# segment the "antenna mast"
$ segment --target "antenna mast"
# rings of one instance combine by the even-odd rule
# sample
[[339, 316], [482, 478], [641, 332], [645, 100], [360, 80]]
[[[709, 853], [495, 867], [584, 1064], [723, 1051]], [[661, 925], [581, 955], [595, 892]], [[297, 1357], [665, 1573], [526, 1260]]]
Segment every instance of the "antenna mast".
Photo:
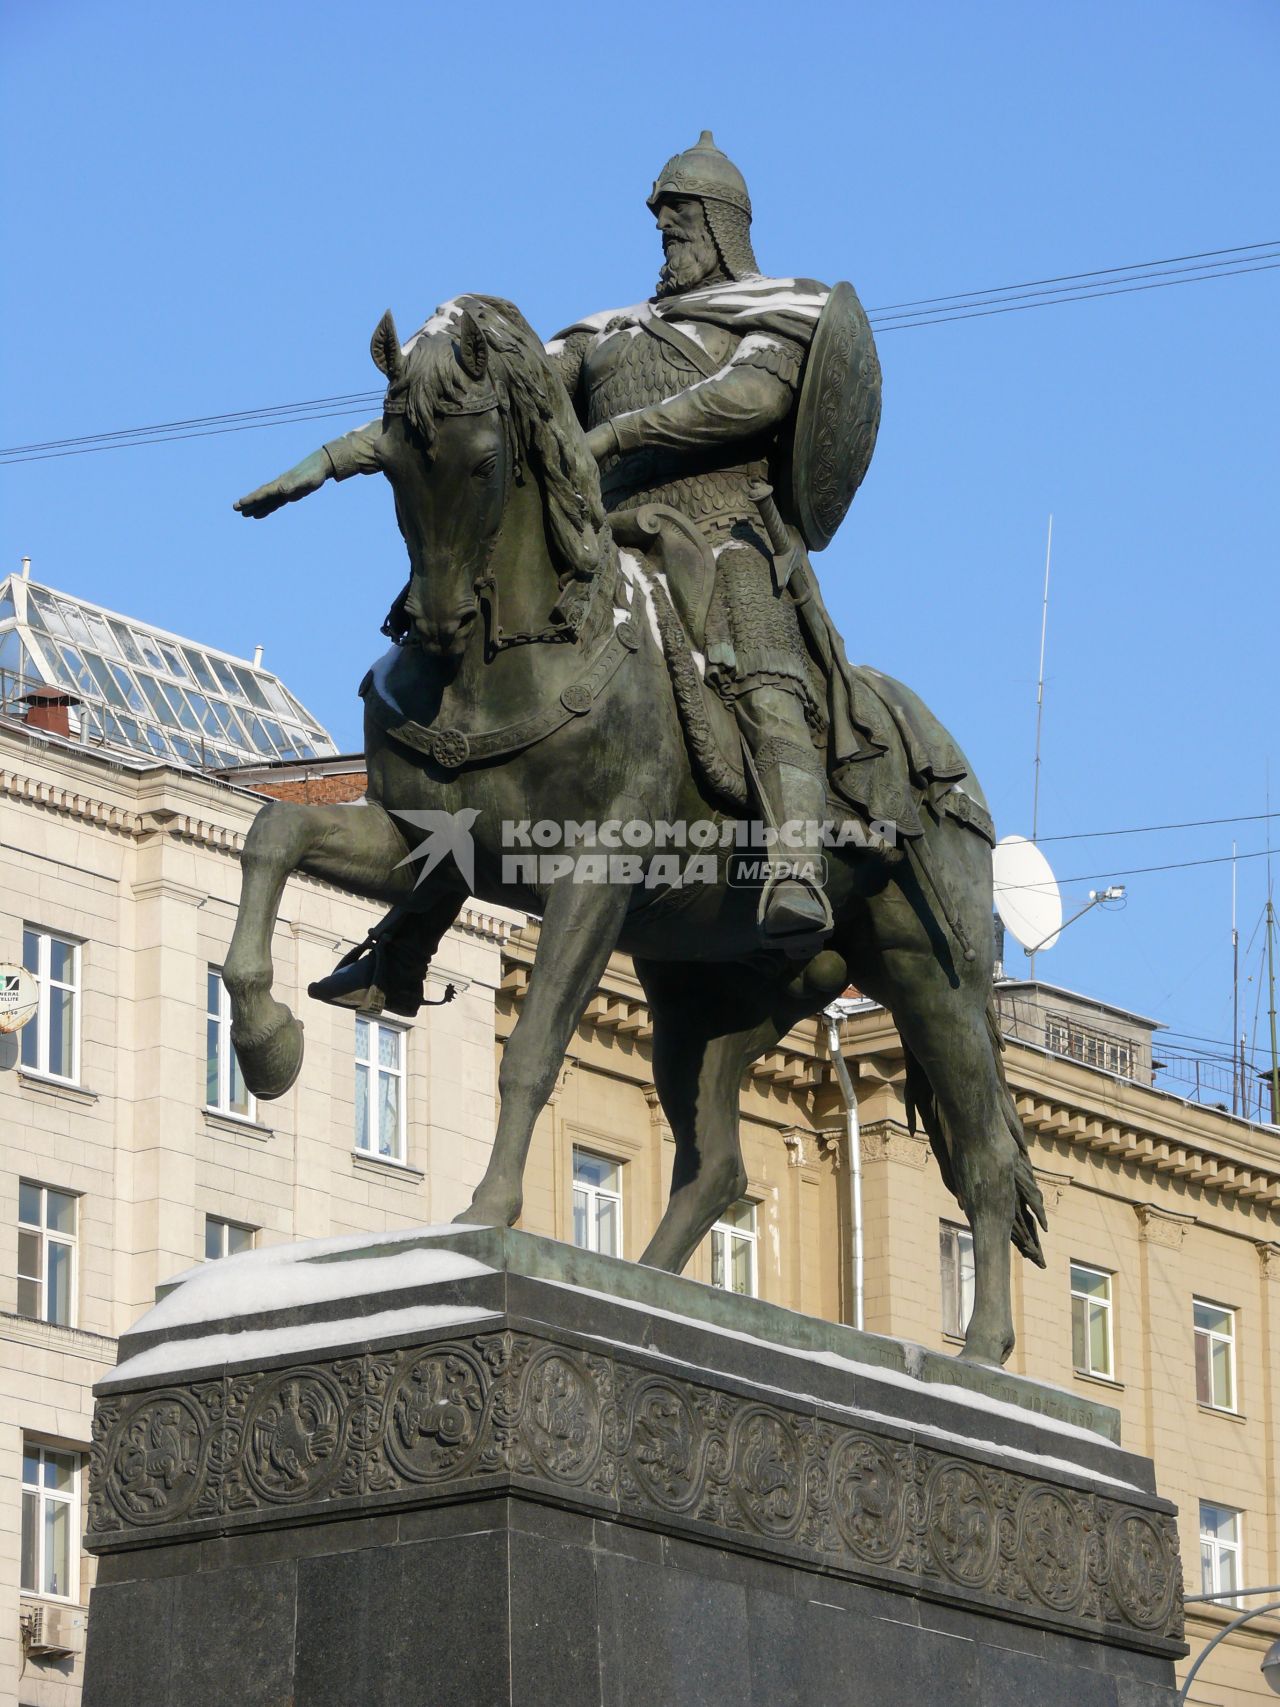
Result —
[[1269, 894], [1266, 907], [1267, 946], [1271, 1059], [1270, 1085], [1271, 1095], [1271, 1124], [1280, 1126], [1280, 1059], [1277, 1052], [1277, 1025], [1275, 997], [1274, 942], [1275, 917], [1273, 904]]
[[1231, 936], [1233, 957], [1232, 1082], [1232, 1115], [1242, 1112], [1239, 1106], [1246, 1088], [1241, 1077], [1241, 1064], [1237, 1057], [1236, 1042], [1239, 1030], [1239, 937], [1237, 921], [1237, 845], [1233, 839], [1232, 850], [1232, 891]]
[[1271, 840], [1269, 759], [1266, 774], [1266, 807], [1268, 815], [1268, 844], [1266, 869], [1267, 887], [1266, 914], [1266, 944], [1268, 971], [1271, 1062], [1270, 1083], [1271, 1121], [1272, 1125], [1280, 1125], [1280, 1063], [1277, 1052], [1277, 1027], [1275, 997], [1274, 947], [1275, 915], [1273, 900], [1274, 893], [1270, 844]]
[[[1053, 519], [1050, 512], [1048, 523], [1042, 608], [1042, 622], [1039, 656], [1034, 766], [1033, 804], [1031, 838], [1032, 844], [1038, 840], [1038, 808], [1041, 768], [1041, 742], [1044, 695], [1044, 679]], [[1031, 981], [1035, 979], [1035, 953], [1029, 955], [1029, 970]]]

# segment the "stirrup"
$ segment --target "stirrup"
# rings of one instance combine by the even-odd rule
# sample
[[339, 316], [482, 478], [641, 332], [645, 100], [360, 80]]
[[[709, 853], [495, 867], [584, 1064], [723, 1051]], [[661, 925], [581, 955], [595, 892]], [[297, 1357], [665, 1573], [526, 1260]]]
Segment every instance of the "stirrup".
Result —
[[787, 873], [770, 877], [762, 892], [757, 913], [757, 929], [762, 942], [795, 958], [811, 956], [822, 947], [834, 928], [833, 914], [824, 890], [806, 879]]
[[346, 957], [332, 973], [308, 986], [308, 993], [312, 998], [334, 1006], [350, 1009], [365, 1017], [376, 1018], [386, 1010], [405, 1018], [415, 1018], [422, 1004], [421, 999], [403, 991], [385, 990], [378, 982], [377, 954], [374, 950], [352, 961]]

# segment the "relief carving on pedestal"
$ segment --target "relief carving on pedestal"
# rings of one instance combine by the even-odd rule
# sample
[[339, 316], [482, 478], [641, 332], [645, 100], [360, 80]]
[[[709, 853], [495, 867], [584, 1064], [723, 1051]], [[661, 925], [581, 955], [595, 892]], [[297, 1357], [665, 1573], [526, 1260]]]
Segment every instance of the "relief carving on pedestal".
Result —
[[180, 1391], [167, 1391], [148, 1398], [125, 1416], [107, 1446], [106, 1494], [122, 1519], [138, 1524], [157, 1524], [177, 1521], [185, 1516], [196, 1496], [208, 1424], [193, 1399]]
[[391, 1393], [385, 1443], [389, 1461], [409, 1482], [427, 1482], [465, 1473], [478, 1448], [485, 1405], [487, 1378], [479, 1360], [458, 1348], [449, 1347], [417, 1357], [402, 1371]]
[[927, 1494], [927, 1519], [932, 1553], [945, 1572], [959, 1582], [974, 1587], [985, 1585], [995, 1573], [998, 1545], [998, 1529], [994, 1505], [979, 1473], [963, 1462], [942, 1462], [933, 1472]]
[[531, 1457], [538, 1470], [553, 1480], [574, 1483], [585, 1481], [595, 1467], [603, 1446], [601, 1404], [589, 1371], [567, 1355], [548, 1348], [532, 1360], [525, 1379], [524, 1404], [525, 1440]]
[[834, 1453], [831, 1474], [831, 1508], [840, 1533], [854, 1554], [870, 1563], [888, 1563], [894, 1561], [901, 1545], [907, 1518], [907, 1488], [899, 1455], [906, 1452], [864, 1434], [848, 1434]]
[[243, 1471], [247, 1482], [262, 1499], [272, 1503], [298, 1503], [319, 1496], [340, 1467], [339, 1449], [346, 1410], [343, 1393], [332, 1375], [317, 1369], [304, 1369], [268, 1379], [256, 1391], [246, 1413]]
[[1146, 1513], [1121, 1509], [1112, 1516], [1108, 1534], [1109, 1584], [1118, 1609], [1126, 1621], [1142, 1629], [1154, 1629], [1168, 1622], [1173, 1601], [1181, 1599], [1181, 1573], [1179, 1555], [1170, 1547], [1167, 1529]]
[[632, 1393], [629, 1411], [627, 1462], [637, 1485], [656, 1505], [670, 1512], [688, 1511], [700, 1497], [704, 1467], [704, 1431], [692, 1405], [676, 1383], [655, 1376]]
[[958, 1585], [988, 1601], [1087, 1626], [1128, 1628], [1137, 1642], [1180, 1635], [1180, 1567], [1171, 1517], [969, 1456], [954, 1448], [730, 1391], [699, 1378], [504, 1330], [282, 1370], [204, 1380], [186, 1388], [104, 1397], [95, 1413], [89, 1525], [90, 1544], [107, 1551], [170, 1530], [173, 1537], [366, 1509], [369, 1495], [385, 1494], [390, 1501], [447, 1497], [451, 1485], [489, 1477], [497, 1489], [530, 1477], [622, 1519], [666, 1528], [688, 1520], [720, 1532], [723, 1542], [873, 1580], [885, 1571], [927, 1595]]
[[733, 1484], [744, 1515], [755, 1528], [768, 1536], [787, 1537], [796, 1533], [804, 1513], [805, 1473], [801, 1447], [793, 1429], [774, 1408], [752, 1405], [738, 1414], [733, 1433]]
[[1077, 1607], [1084, 1596], [1086, 1581], [1086, 1536], [1071, 1499], [1061, 1492], [1042, 1487], [1029, 1490], [1021, 1501], [1017, 1524], [1017, 1548], [1029, 1586], [1044, 1604], [1064, 1613]]

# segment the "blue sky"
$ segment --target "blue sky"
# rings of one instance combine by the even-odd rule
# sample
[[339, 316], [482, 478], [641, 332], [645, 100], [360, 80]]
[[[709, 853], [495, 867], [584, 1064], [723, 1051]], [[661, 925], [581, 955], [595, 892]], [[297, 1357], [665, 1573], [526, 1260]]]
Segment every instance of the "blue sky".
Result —
[[[447, 9], [391, 1], [368, 12], [322, 0], [210, 8], [9, 0], [3, 23], [5, 368], [0, 443], [13, 444], [372, 388], [368, 335], [388, 304], [406, 333], [439, 301], [467, 289], [511, 296], [547, 334], [580, 314], [647, 294], [660, 258], [643, 199], [663, 160], [709, 125], [749, 178], [764, 269], [852, 280], [867, 307], [1275, 238], [1280, 11], [1268, 0], [1190, 3], [686, 5], [675, 11], [569, 4]], [[1277, 271], [1226, 280], [881, 335], [886, 412], [874, 466], [847, 522], [817, 567], [852, 654], [912, 683], [959, 736], [989, 792], [1002, 833], [1030, 827], [1036, 665], [1046, 517], [1056, 514], [1040, 829], [1050, 835], [1264, 811], [1268, 759], [1280, 804], [1276, 727]], [[258, 524], [233, 515], [231, 500], [354, 422], [353, 418], [0, 468], [0, 570], [30, 554], [36, 577], [208, 642], [265, 658], [348, 748], [360, 740], [356, 691], [405, 561], [384, 484], [354, 480]], [[1225, 1040], [1230, 1020], [1229, 867], [1131, 875], [1125, 911], [1086, 916], [1039, 965], [1041, 975], [1159, 1017], [1183, 1032]], [[1118, 870], [1264, 848], [1267, 826], [1252, 825], [1047, 845], [1073, 906]], [[1264, 861], [1240, 865], [1240, 913], [1246, 941], [1264, 901]]]

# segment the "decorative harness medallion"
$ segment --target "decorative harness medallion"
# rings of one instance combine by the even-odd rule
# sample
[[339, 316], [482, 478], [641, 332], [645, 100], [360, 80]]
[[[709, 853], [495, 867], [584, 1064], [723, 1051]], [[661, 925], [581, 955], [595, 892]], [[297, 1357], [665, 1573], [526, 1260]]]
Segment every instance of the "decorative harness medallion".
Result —
[[466, 763], [470, 753], [470, 744], [466, 735], [460, 729], [446, 728], [432, 733], [428, 753], [443, 769], [457, 770]]

